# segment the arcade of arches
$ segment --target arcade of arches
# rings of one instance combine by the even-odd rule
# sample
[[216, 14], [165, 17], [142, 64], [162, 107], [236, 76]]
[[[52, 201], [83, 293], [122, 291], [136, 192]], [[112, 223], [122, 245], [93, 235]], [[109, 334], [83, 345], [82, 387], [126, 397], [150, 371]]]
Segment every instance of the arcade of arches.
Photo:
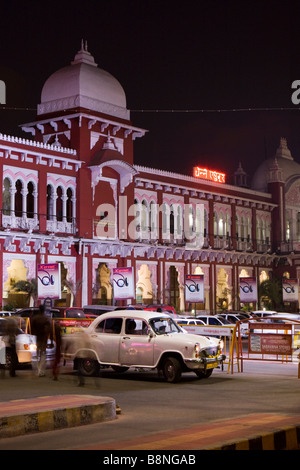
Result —
[[[185, 304], [184, 295], [184, 266], [170, 264], [165, 266], [165, 280], [162, 291], [162, 297], [158, 298], [157, 264], [152, 262], [145, 263], [141, 262], [136, 264], [136, 298], [133, 303], [143, 304], [162, 303], [174, 306], [178, 312], [191, 308]], [[25, 293], [15, 293], [14, 285], [17, 281], [33, 279], [35, 270], [34, 262], [28, 257], [18, 257], [14, 256], [8, 258], [4, 263], [3, 282], [3, 304], [13, 304], [18, 307], [23, 306]], [[117, 266], [116, 262], [95, 261], [93, 265], [94, 275], [92, 292], [93, 296], [93, 303], [113, 305], [112, 272], [113, 268]], [[232, 269], [228, 267], [216, 267], [215, 301], [216, 309], [233, 308], [235, 294], [232, 285]], [[70, 275], [72, 268], [59, 260], [61, 267], [62, 292], [60, 304], [68, 306], [72, 304], [73, 293], [71, 288]], [[212, 307], [210, 296], [211, 287], [206, 280], [210, 278], [210, 267], [195, 265], [192, 270], [192, 274], [204, 274], [205, 286], [204, 292], [205, 302], [192, 307], [193, 309], [210, 311]], [[247, 277], [252, 275], [252, 269], [240, 268], [238, 277]], [[260, 283], [269, 278], [269, 271], [261, 270], [259, 278]]]

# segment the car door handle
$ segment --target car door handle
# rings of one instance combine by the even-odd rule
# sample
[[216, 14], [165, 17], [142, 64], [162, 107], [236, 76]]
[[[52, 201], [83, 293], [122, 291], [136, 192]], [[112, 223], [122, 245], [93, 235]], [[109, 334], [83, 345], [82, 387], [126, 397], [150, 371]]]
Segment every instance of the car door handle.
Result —
[[126, 337], [121, 338], [124, 340], [127, 339], [131, 339], [131, 338], [126, 336]]

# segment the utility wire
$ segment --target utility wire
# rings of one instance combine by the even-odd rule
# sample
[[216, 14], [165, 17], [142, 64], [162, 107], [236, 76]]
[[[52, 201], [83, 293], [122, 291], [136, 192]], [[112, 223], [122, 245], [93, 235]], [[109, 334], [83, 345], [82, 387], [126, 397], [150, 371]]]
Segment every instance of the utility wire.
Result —
[[[295, 107], [279, 107], [271, 108], [267, 107], [255, 108], [238, 108], [216, 109], [133, 109], [129, 110], [130, 112], [141, 113], [219, 113], [242, 112], [267, 111], [300, 111], [300, 107], [293, 106]], [[37, 111], [37, 108], [25, 107], [15, 107], [3, 105], [0, 104], [0, 110], [30, 111]]]

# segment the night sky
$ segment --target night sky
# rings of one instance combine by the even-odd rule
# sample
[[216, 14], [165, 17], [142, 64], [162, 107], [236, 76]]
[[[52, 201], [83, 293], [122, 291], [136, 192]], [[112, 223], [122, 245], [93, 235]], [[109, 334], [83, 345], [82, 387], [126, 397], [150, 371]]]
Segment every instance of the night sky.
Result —
[[146, 136], [135, 141], [135, 163], [191, 175], [193, 166], [199, 165], [226, 172], [229, 180], [240, 162], [250, 177], [262, 160], [275, 154], [281, 137], [286, 137], [294, 159], [300, 163], [300, 110], [291, 100], [293, 80], [300, 80], [300, 1], [252, 0], [231, 1], [205, 0], [116, 0], [48, 1], [0, 0], [0, 78], [7, 83], [7, 109], [0, 109], [0, 132], [31, 138], [31, 134], [24, 134], [18, 126], [36, 119], [35, 109], [40, 100], [43, 84], [52, 73], [70, 63], [80, 48], [82, 38], [87, 41], [89, 50], [100, 68], [105, 69], [119, 80], [125, 91], [133, 125], [148, 129]]

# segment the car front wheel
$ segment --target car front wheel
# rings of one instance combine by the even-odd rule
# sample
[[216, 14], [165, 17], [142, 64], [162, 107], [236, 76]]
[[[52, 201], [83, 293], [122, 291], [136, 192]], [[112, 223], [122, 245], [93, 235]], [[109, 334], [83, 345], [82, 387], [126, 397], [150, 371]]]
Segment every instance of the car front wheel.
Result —
[[210, 369], [206, 370], [199, 370], [195, 371], [195, 372], [199, 379], [204, 378], [209, 378], [211, 375], [213, 371], [213, 369]]
[[78, 359], [78, 369], [80, 373], [81, 374], [85, 376], [91, 376], [96, 375], [99, 371], [99, 363], [95, 360], [94, 360], [86, 358], [82, 359]]
[[179, 381], [181, 377], [182, 369], [180, 362], [175, 358], [173, 357], [169, 357], [167, 358], [166, 358], [163, 364], [163, 373], [164, 377], [167, 382], [174, 383]]

